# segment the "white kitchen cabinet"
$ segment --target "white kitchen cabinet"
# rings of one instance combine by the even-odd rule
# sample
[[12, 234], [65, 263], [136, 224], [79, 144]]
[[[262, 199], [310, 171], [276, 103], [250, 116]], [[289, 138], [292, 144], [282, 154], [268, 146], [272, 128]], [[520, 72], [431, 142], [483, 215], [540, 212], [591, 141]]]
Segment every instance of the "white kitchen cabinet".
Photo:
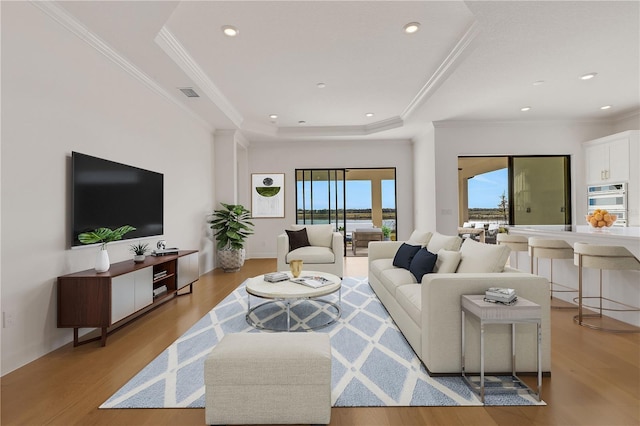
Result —
[[[585, 182], [586, 186], [604, 184], [627, 182], [627, 226], [640, 226], [640, 169], [638, 165], [640, 161], [640, 130], [629, 130], [583, 143], [585, 158]], [[585, 187], [584, 195], [588, 189]]]
[[630, 161], [630, 143], [628, 135], [618, 138], [604, 141], [600, 140], [596, 143], [592, 142], [585, 144], [587, 184], [592, 184], [626, 182], [629, 180]]

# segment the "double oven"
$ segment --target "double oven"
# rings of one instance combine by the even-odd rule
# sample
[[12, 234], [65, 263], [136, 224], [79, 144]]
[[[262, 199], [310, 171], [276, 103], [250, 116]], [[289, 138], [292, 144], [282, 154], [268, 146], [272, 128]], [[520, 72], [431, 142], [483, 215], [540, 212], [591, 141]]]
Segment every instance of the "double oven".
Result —
[[613, 226], [628, 226], [627, 219], [627, 183], [617, 183], [613, 184], [603, 184], [588, 186], [588, 213], [592, 213], [595, 209], [606, 209], [609, 213], [617, 215], [617, 220]]

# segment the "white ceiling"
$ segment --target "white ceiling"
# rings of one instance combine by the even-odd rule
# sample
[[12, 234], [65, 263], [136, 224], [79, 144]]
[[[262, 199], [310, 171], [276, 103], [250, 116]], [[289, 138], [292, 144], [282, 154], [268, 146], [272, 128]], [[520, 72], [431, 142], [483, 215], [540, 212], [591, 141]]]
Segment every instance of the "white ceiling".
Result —
[[[250, 142], [291, 139], [409, 139], [423, 128], [426, 122], [449, 120], [491, 120], [506, 121], [541, 120], [612, 120], [640, 110], [640, 1], [567, 2], [388, 1], [132, 1], [85, 2], [57, 2], [56, 14], [70, 14], [65, 17], [116, 52], [152, 85], [216, 129], [240, 129]], [[401, 28], [413, 20], [422, 23], [419, 32], [408, 36]], [[233, 38], [223, 36], [221, 26], [235, 25], [241, 33]], [[177, 88], [192, 87], [201, 97], [187, 99]], [[578, 77], [589, 72], [599, 73], [593, 80], [583, 81]], [[599, 110], [602, 105], [614, 105], [607, 111]], [[519, 111], [524, 105], [533, 108], [527, 112]], [[269, 114], [279, 114], [276, 120], [269, 119]]]

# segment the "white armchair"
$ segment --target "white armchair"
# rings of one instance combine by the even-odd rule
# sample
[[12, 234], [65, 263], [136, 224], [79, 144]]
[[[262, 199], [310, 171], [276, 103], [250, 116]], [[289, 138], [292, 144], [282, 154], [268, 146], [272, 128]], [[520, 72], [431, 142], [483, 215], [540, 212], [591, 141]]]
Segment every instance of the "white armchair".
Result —
[[339, 232], [334, 232], [332, 224], [322, 225], [291, 225], [291, 230], [295, 231], [299, 231], [306, 228], [309, 245], [290, 250], [290, 243], [288, 234], [285, 232], [277, 236], [277, 271], [289, 271], [289, 260], [299, 259], [303, 261], [303, 269], [330, 273], [342, 278], [344, 269], [344, 236]]

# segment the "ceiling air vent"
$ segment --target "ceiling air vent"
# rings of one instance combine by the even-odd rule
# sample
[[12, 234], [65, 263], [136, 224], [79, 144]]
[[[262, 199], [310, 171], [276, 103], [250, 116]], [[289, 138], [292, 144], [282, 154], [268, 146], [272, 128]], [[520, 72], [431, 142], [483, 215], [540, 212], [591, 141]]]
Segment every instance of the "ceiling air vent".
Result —
[[192, 89], [194, 88], [179, 88], [179, 90], [183, 92], [187, 97], [199, 97], [199, 95]]

